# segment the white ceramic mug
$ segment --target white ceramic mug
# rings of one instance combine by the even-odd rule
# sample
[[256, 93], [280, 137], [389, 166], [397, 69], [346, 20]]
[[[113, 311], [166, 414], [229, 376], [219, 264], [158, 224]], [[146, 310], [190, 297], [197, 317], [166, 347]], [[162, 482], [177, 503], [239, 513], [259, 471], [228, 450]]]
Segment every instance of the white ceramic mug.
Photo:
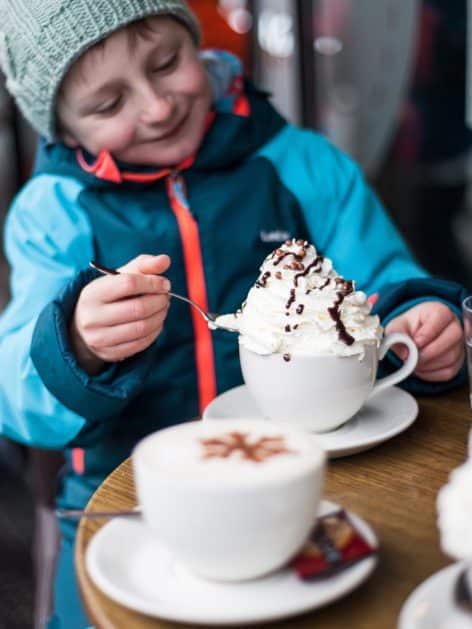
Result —
[[[368, 398], [378, 392], [403, 380], [413, 372], [418, 360], [418, 350], [412, 339], [403, 333], [393, 333], [384, 337], [378, 349], [374, 344], [366, 345], [364, 356], [304, 355], [293, 355], [287, 363], [280, 354], [263, 355], [250, 351], [240, 343], [239, 347], [241, 367], [245, 383], [264, 416], [279, 423], [315, 432], [325, 432], [336, 428], [352, 417], [363, 405]], [[378, 363], [385, 355], [391, 346], [400, 343], [405, 344], [409, 350], [408, 358], [398, 370], [376, 382]]]
[[[325, 456], [322, 448], [315, 439], [307, 441], [302, 432], [265, 422], [238, 419], [222, 422], [213, 420], [193, 422], [162, 430], [147, 437], [136, 446], [132, 456], [137, 493], [145, 520], [160, 542], [172, 552], [178, 562], [194, 573], [207, 579], [226, 581], [251, 579], [269, 572], [285, 564], [304, 544], [315, 522], [320, 501], [324, 476]], [[248, 448], [251, 458], [245, 459], [244, 448]], [[262, 460], [251, 460], [256, 452]], [[236, 447], [239, 439], [243, 449]], [[206, 456], [213, 451], [216, 456]]]

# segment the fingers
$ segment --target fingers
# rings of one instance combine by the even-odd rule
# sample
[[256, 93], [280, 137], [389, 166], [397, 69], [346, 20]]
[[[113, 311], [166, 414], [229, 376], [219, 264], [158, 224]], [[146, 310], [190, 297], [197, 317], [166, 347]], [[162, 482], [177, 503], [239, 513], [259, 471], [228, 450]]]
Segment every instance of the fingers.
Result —
[[386, 328], [386, 333], [395, 332], [404, 332], [412, 337], [419, 349], [427, 345], [440, 335], [445, 328], [452, 322], [458, 320], [453, 313], [446, 305], [439, 302], [423, 302], [406, 311], [391, 321]]
[[93, 310], [86, 310], [81, 318], [81, 326], [86, 329], [92, 329], [99, 328], [103, 326], [115, 326], [121, 324], [147, 319], [153, 315], [162, 311], [167, 310], [169, 303], [169, 298], [167, 294], [145, 294], [138, 297], [133, 297], [110, 303], [105, 304], [99, 309]]
[[[420, 324], [419, 319], [407, 316], [399, 316], [394, 319], [386, 326], [385, 331], [386, 334], [396, 333], [397, 332], [406, 334], [412, 338], [413, 338], [415, 332], [418, 328]], [[409, 352], [403, 343], [399, 343], [394, 345], [390, 348], [400, 359], [404, 361], [407, 359]]]
[[129, 356], [126, 352], [145, 343], [144, 347], [146, 347], [155, 340], [162, 330], [166, 314], [165, 310], [153, 315], [146, 319], [141, 319], [136, 321], [89, 331], [87, 335], [87, 343], [91, 350], [98, 356], [104, 360], [121, 360]]
[[420, 351], [418, 364], [415, 370], [416, 375], [424, 380], [434, 382], [445, 381], [449, 380], [455, 376], [463, 364], [465, 356], [465, 352], [462, 337], [462, 329], [456, 317], [453, 320], [438, 337]]
[[141, 338], [114, 346], [105, 348], [96, 353], [105, 361], [114, 363], [122, 361], [148, 348], [154, 341], [161, 331], [156, 332], [158, 333], [153, 333]]
[[73, 331], [76, 347], [82, 346], [102, 361], [113, 362], [122, 360], [148, 347], [161, 332], [169, 307], [169, 291], [171, 286], [168, 279], [157, 274], [166, 271], [170, 264], [170, 258], [165, 255], [160, 256], [139, 256], [123, 267], [122, 272], [116, 275], [100, 277], [89, 284], [82, 291], [75, 310]]
[[421, 361], [425, 363], [434, 359], [443, 354], [459, 343], [462, 345], [462, 329], [460, 324], [455, 317], [438, 337], [437, 337], [427, 345], [420, 349]]
[[417, 371], [422, 371], [427, 370], [431, 371], [448, 367], [450, 365], [454, 364], [459, 361], [463, 361], [465, 353], [463, 347], [457, 343], [456, 345], [440, 355], [429, 361], [426, 361], [420, 356], [417, 367], [416, 366]]
[[156, 255], [152, 255], [143, 254], [138, 256], [119, 269], [120, 273], [153, 274], [161, 274], [168, 270], [171, 262], [170, 257], [164, 254], [155, 256]]
[[463, 358], [446, 367], [435, 370], [419, 371], [415, 371], [415, 374], [422, 379], [426, 381], [435, 382], [442, 382], [447, 381], [453, 378], [458, 372], [462, 366], [463, 362]]
[[442, 331], [440, 335], [427, 345], [420, 349], [420, 362], [425, 364], [436, 359], [452, 349], [457, 345], [462, 346], [462, 329], [456, 318]]
[[123, 273], [118, 275], [100, 277], [92, 282], [86, 287], [88, 300], [98, 303], [111, 303], [131, 297], [146, 294], [160, 294], [167, 293], [170, 289], [170, 283], [168, 279], [157, 275], [143, 275], [137, 274]]
[[[419, 359], [414, 373], [424, 380], [433, 382], [446, 381], [454, 377], [462, 366], [464, 359], [464, 350], [462, 326], [454, 313], [445, 305], [439, 302], [423, 302], [400, 315], [391, 321], [386, 328], [386, 333], [397, 332], [403, 332], [411, 336], [419, 349]], [[407, 359], [408, 351], [403, 345], [396, 345], [391, 349], [403, 360]]]
[[404, 333], [413, 336], [414, 332], [413, 325], [411, 321], [407, 317], [399, 316], [389, 322], [385, 328], [385, 333], [389, 334], [397, 332]]
[[441, 336], [446, 328], [455, 322], [458, 322], [457, 318], [453, 313], [446, 305], [439, 302], [425, 302], [417, 307], [420, 314], [420, 325], [413, 335], [413, 339], [419, 349], [421, 349], [432, 343], [435, 339]]

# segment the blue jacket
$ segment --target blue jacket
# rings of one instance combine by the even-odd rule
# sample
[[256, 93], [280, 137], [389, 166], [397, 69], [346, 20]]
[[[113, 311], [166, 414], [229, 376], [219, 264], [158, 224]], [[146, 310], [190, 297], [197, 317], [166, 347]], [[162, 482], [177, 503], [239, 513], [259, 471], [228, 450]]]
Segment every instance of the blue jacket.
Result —
[[[356, 165], [319, 134], [290, 125], [271, 107], [266, 95], [247, 84], [241, 92], [239, 77], [232, 76], [231, 85], [215, 104], [215, 118], [193, 163], [183, 164], [180, 172], [155, 172], [115, 163], [109, 156], [78, 155], [61, 144], [42, 145], [35, 174], [14, 201], [6, 222], [5, 247], [11, 266], [12, 301], [0, 318], [0, 433], [32, 446], [68, 449], [68, 462], [61, 491], [62, 505], [81, 507], [102, 479], [124, 459], [142, 436], [157, 429], [196, 417], [212, 396], [242, 383], [235, 334], [204, 331], [185, 304], [173, 300], [163, 332], [149, 349], [121, 363], [111, 365], [97, 377], [88, 376], [78, 365], [69, 346], [68, 325], [81, 289], [97, 275], [87, 266], [91, 258], [114, 268], [141, 253], [169, 253], [173, 262], [168, 274], [175, 292], [196, 296], [211, 312], [232, 312], [240, 305], [254, 281], [261, 262], [279, 242], [291, 236], [312, 241], [321, 253], [333, 259], [337, 272], [355, 280], [359, 289], [380, 295], [375, 307], [384, 322], [424, 298], [442, 299], [458, 312], [463, 290], [458, 285], [432, 279], [416, 263]], [[420, 394], [448, 389], [464, 379], [463, 371], [453, 381], [437, 386], [411, 378], [406, 385]], [[386, 358], [383, 370], [390, 369]]]

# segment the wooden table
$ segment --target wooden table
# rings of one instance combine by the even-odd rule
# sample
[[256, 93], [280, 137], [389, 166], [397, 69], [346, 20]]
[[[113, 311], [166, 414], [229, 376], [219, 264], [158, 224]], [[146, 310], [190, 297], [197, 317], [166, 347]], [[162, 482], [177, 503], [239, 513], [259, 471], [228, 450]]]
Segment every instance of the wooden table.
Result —
[[[462, 389], [441, 397], [420, 399], [420, 414], [413, 426], [404, 433], [373, 449], [353, 456], [331, 461], [328, 469], [325, 496], [360, 515], [372, 525], [381, 541], [378, 566], [369, 580], [349, 595], [325, 608], [271, 625], [280, 629], [394, 629], [401, 606], [408, 595], [420, 582], [450, 562], [440, 551], [436, 517], [435, 501], [438, 489], [446, 482], [449, 472], [465, 459], [471, 415], [467, 389]], [[84, 554], [90, 538], [105, 522], [82, 520], [79, 527], [76, 551], [76, 565], [82, 596], [91, 620], [97, 629], [156, 629], [189, 627], [147, 617], [127, 609], [111, 601], [92, 584], [85, 571]], [[130, 461], [126, 461], [109, 476], [94, 495], [87, 508], [91, 511], [129, 509], [135, 505], [135, 495]]]

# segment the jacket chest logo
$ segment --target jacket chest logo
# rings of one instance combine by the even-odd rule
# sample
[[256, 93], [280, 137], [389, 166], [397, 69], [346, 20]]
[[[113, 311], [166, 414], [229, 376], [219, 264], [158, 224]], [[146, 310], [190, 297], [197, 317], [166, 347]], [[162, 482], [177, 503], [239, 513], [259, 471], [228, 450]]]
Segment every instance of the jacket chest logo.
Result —
[[289, 232], [285, 230], [273, 230], [271, 231], [261, 230], [259, 236], [260, 234], [260, 240], [265, 243], [277, 242], [278, 243], [287, 240], [291, 237]]

